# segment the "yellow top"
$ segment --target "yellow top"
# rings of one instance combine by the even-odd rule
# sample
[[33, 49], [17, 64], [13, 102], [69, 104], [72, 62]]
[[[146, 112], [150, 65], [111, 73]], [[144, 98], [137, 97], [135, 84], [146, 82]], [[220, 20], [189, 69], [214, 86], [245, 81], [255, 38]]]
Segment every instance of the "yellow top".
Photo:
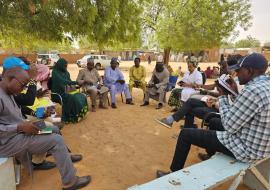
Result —
[[129, 71], [129, 73], [130, 81], [134, 81], [137, 80], [143, 82], [145, 82], [146, 72], [145, 68], [144, 67], [140, 65], [138, 68], [134, 66], [131, 67]]

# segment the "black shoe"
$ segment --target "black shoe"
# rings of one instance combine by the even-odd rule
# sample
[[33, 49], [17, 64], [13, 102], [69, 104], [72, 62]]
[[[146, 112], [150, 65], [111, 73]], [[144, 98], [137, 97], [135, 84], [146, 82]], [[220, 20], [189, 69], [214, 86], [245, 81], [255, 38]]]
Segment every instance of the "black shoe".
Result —
[[198, 158], [203, 161], [208, 160], [210, 157], [208, 154], [200, 153], [198, 153]]
[[80, 189], [88, 185], [91, 181], [91, 176], [84, 176], [80, 177], [77, 177], [75, 184], [69, 187], [63, 188], [61, 189], [64, 190], [73, 190]]
[[134, 105], [134, 102], [133, 104], [132, 99], [126, 99], [126, 104]]
[[33, 165], [33, 169], [36, 170], [48, 170], [56, 167], [56, 164], [54, 162], [46, 161], [46, 160], [41, 163], [39, 164], [32, 163]]
[[163, 104], [161, 103], [159, 103], [156, 108], [157, 109], [161, 109], [163, 106]]
[[116, 109], [117, 107], [115, 103], [112, 103], [111, 106], [113, 109]]
[[171, 173], [172, 172], [166, 172], [159, 170], [157, 170], [156, 174], [156, 178], [158, 178], [162, 177]]
[[146, 106], [150, 104], [148, 103], [150, 102], [146, 101], [141, 105], [139, 106]]
[[81, 156], [83, 155], [78, 154], [74, 154], [70, 156], [73, 163], [81, 161], [83, 157]]

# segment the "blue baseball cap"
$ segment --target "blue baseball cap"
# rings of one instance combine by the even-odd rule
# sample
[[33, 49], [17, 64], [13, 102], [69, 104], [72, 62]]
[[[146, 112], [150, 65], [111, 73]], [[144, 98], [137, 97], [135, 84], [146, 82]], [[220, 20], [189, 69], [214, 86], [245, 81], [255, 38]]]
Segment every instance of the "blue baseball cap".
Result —
[[16, 57], [9, 57], [5, 59], [4, 58], [3, 65], [3, 69], [5, 70], [16, 67], [20, 67], [24, 70], [29, 70], [29, 66], [27, 64], [26, 65], [24, 61]]
[[228, 67], [230, 68], [227, 69], [232, 70], [237, 70], [243, 67], [248, 68], [260, 69], [267, 68], [268, 64], [268, 62], [267, 60], [262, 54], [258, 53], [252, 53], [238, 60], [237, 64]]

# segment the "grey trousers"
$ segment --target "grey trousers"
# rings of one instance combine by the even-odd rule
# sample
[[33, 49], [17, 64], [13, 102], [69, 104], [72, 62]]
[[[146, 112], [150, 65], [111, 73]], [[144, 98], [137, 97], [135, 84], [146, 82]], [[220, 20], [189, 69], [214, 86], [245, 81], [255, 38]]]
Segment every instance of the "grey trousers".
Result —
[[89, 94], [91, 101], [93, 107], [96, 107], [97, 101], [98, 96], [100, 96], [100, 103], [98, 104], [105, 106], [107, 106], [107, 101], [108, 93], [109, 89], [106, 87], [102, 86], [100, 91], [104, 91], [104, 92], [100, 94], [98, 93], [98, 89], [95, 87], [91, 87], [87, 89], [87, 93]]
[[[76, 171], [73, 165], [71, 160], [70, 155], [65, 144], [62, 136], [58, 134], [42, 135], [27, 135], [20, 133], [15, 136], [9, 140], [6, 144], [0, 146], [0, 157], [7, 157], [14, 156], [20, 160], [20, 161], [25, 164], [27, 160], [29, 163], [29, 158], [27, 158], [28, 154], [32, 155], [35, 154], [43, 154], [47, 152], [52, 154], [55, 160], [56, 164], [61, 176], [63, 184], [68, 184], [74, 180], [76, 176]], [[30, 161], [31, 163], [31, 158]]]
[[149, 99], [151, 95], [154, 96], [158, 96], [158, 97], [157, 101], [160, 103], [165, 103], [164, 101], [165, 93], [166, 93], [164, 89], [165, 88], [160, 87], [162, 88], [157, 89], [153, 88], [146, 88], [144, 101], [147, 102], [149, 102]]

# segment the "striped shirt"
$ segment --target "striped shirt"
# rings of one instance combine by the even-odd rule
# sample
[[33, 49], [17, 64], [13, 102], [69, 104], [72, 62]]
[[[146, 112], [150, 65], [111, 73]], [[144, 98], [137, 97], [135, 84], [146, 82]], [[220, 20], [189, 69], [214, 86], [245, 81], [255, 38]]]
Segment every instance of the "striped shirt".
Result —
[[233, 104], [234, 105], [230, 105], [227, 97], [223, 96], [219, 97], [219, 108], [221, 116], [222, 123], [225, 131], [217, 131], [217, 136], [220, 142], [226, 147], [233, 153], [237, 160], [244, 162], [250, 162], [261, 159], [270, 155], [270, 77], [265, 75], [261, 75], [256, 77], [247, 83], [244, 88], [241, 92], [236, 98]]

